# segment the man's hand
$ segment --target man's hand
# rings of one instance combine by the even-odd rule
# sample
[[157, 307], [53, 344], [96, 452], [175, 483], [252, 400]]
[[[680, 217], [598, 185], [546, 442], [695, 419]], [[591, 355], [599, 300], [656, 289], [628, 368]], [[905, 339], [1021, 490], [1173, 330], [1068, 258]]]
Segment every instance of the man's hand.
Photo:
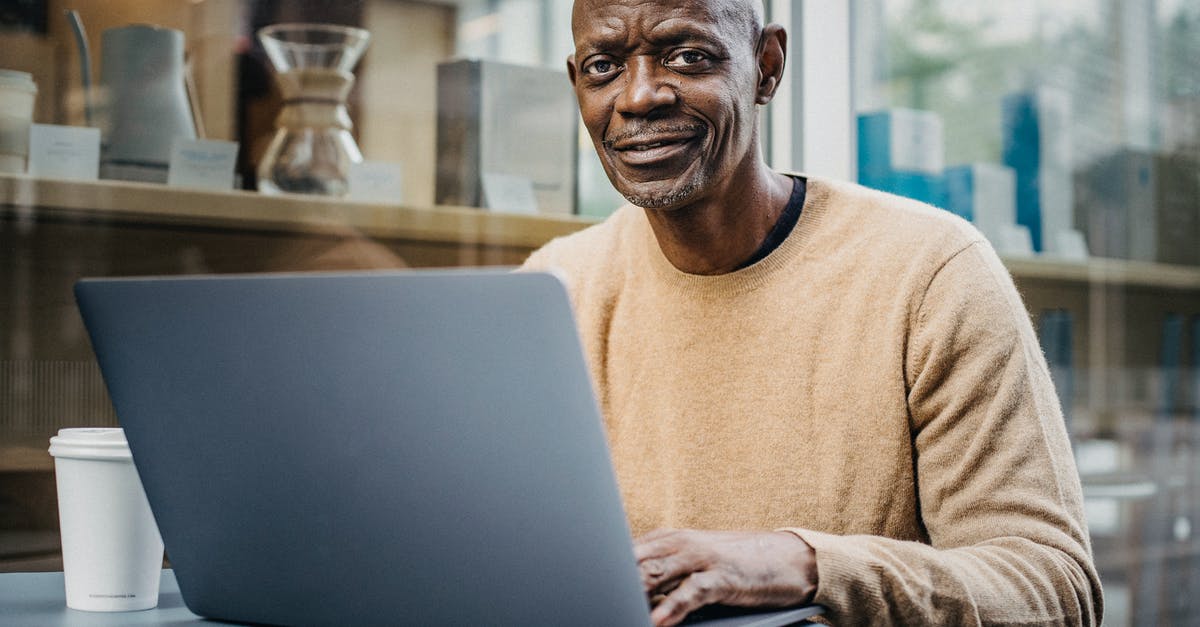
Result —
[[690, 612], [703, 606], [716, 603], [741, 607], [768, 606], [783, 607], [811, 602], [817, 587], [817, 572], [815, 554], [812, 548], [798, 536], [787, 532], [735, 532], [679, 530], [658, 530], [639, 538], [635, 544], [635, 552], [645, 590], [652, 601], [657, 601], [652, 613], [652, 621], [659, 627], [677, 625]]

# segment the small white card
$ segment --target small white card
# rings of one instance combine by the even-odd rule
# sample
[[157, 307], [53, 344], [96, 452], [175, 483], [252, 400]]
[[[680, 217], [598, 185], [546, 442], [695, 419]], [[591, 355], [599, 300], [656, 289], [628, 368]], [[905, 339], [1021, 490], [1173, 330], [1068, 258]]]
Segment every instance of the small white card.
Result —
[[1069, 229], [1056, 232], [1054, 241], [1056, 245], [1055, 252], [1058, 256], [1066, 259], [1078, 261], [1087, 261], [1089, 254], [1084, 235], [1080, 231], [1073, 229]]
[[1023, 225], [1009, 224], [1001, 226], [999, 234], [998, 250], [1001, 254], [1015, 256], [1030, 256], [1034, 254], [1031, 235], [1027, 227]]
[[538, 209], [538, 203], [534, 190], [532, 181], [526, 177], [495, 173], [484, 173], [482, 182], [485, 201], [485, 206], [490, 209], [518, 213], [536, 213]]
[[30, 128], [29, 165], [28, 171], [31, 176], [37, 177], [91, 181], [99, 178], [100, 142], [100, 130], [95, 128], [40, 124], [32, 124]]
[[403, 203], [403, 188], [402, 181], [403, 167], [401, 162], [371, 161], [364, 161], [360, 163], [352, 163], [349, 171], [348, 198], [351, 200], [376, 203], [399, 204]]
[[167, 180], [168, 186], [221, 190], [231, 190], [234, 186], [234, 177], [239, 143], [229, 141], [190, 139], [178, 138], [172, 144]]

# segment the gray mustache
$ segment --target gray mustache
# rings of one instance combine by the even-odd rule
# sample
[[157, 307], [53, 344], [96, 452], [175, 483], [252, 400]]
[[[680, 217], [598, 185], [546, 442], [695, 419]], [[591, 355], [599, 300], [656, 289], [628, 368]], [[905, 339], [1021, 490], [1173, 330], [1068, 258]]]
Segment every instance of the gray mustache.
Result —
[[606, 147], [611, 147], [615, 142], [630, 140], [649, 139], [662, 134], [696, 132], [703, 136], [707, 134], [707, 127], [700, 124], [685, 125], [659, 126], [636, 128], [625, 131], [618, 135], [608, 137], [601, 142]]

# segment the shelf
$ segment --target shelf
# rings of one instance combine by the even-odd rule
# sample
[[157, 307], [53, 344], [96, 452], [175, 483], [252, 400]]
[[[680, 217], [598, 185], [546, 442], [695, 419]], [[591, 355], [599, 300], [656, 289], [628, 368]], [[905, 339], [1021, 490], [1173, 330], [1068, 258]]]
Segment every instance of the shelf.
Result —
[[1085, 261], [1071, 261], [1049, 257], [1020, 258], [1008, 257], [1002, 260], [1017, 280], [1043, 280], [1070, 283], [1085, 283], [1191, 291], [1200, 291], [1200, 267], [1184, 266], [1094, 257]]
[[4, 453], [0, 456], [0, 474], [22, 472], [52, 472], [54, 468], [54, 462], [48, 451], [48, 439], [38, 440], [37, 445], [24, 441], [17, 443], [8, 443], [0, 448]]
[[[499, 246], [534, 249], [555, 237], [565, 235], [595, 223], [590, 219], [554, 214], [524, 215], [457, 207], [418, 208], [299, 196], [270, 196], [244, 191], [219, 192], [183, 189], [150, 184], [109, 181], [78, 182], [0, 175], [0, 215], [6, 212], [40, 218], [59, 217], [88, 220], [187, 225], [225, 229], [328, 233], [343, 234], [348, 231], [377, 239]], [[1200, 292], [1200, 268], [1092, 257], [1085, 262], [1041, 257], [1010, 257], [1003, 260], [1018, 282], [1031, 280], [1083, 284], [1098, 284]]]
[[403, 239], [430, 242], [535, 248], [553, 238], [579, 230], [594, 222], [573, 216], [512, 214], [460, 207], [419, 208], [300, 196], [269, 196], [247, 191], [206, 191], [119, 181], [69, 181], [0, 174], [0, 216], [8, 212], [40, 219], [57, 217], [92, 220], [184, 225], [245, 230], [280, 230], [293, 232], [342, 233], [350, 231], [378, 239]]

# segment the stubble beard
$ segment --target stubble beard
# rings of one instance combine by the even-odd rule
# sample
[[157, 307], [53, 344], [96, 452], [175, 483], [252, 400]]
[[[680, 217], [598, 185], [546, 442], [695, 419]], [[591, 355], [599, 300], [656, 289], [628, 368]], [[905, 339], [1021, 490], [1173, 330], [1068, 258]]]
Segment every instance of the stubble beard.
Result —
[[694, 198], [697, 193], [703, 188], [705, 179], [710, 175], [702, 168], [690, 174], [685, 174], [686, 179], [674, 185], [672, 189], [656, 193], [638, 193], [637, 184], [629, 186], [635, 189], [625, 190], [617, 190], [631, 204], [638, 207], [648, 209], [660, 209], [678, 206]]
[[699, 183], [693, 180], [688, 182], [683, 186], [665, 194], [656, 196], [643, 196], [632, 193], [622, 194], [628, 202], [635, 206], [648, 209], [657, 209], [677, 205], [690, 198], [700, 187]]
[[[702, 187], [707, 173], [701, 168], [689, 175], [685, 173], [687, 180], [675, 186], [671, 190], [657, 194], [640, 194], [634, 189], [626, 191], [619, 188], [616, 176], [609, 176], [614, 188], [630, 203], [635, 206], [648, 209], [659, 209], [678, 205], [692, 198]], [[699, 139], [702, 143], [707, 140], [709, 129], [701, 124], [689, 124], [663, 127], [649, 126], [628, 131], [622, 137], [605, 139], [601, 144], [609, 149], [617, 139], [624, 139], [642, 134], [650, 131], [669, 132], [683, 130], [697, 131], [701, 134]], [[632, 182], [629, 187], [636, 188], [640, 185]]]

